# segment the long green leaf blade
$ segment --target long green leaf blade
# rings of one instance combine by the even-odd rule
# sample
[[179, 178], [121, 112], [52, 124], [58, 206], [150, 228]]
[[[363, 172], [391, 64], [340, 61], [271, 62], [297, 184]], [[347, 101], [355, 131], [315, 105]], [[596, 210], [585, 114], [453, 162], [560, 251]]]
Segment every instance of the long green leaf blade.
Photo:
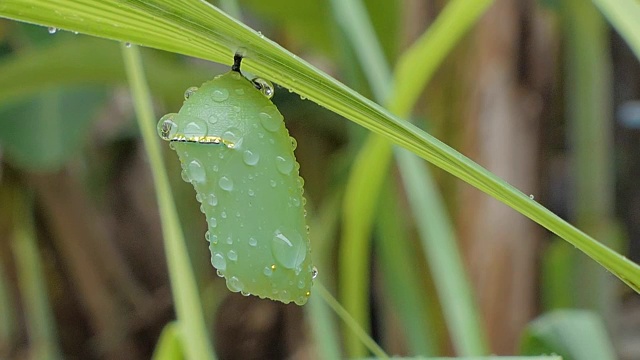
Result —
[[235, 21], [204, 1], [134, 0], [127, 1], [105, 0], [4, 0], [0, 5], [0, 17], [57, 27], [122, 41], [129, 41], [142, 45], [193, 56], [227, 64], [231, 63], [233, 51], [246, 48], [246, 69], [275, 81], [309, 99], [385, 137], [389, 140], [415, 153], [439, 167], [513, 208], [571, 243], [617, 276], [636, 291], [640, 293], [640, 267], [566, 222], [506, 182], [440, 141], [414, 126], [392, 115], [387, 111], [246, 26]]

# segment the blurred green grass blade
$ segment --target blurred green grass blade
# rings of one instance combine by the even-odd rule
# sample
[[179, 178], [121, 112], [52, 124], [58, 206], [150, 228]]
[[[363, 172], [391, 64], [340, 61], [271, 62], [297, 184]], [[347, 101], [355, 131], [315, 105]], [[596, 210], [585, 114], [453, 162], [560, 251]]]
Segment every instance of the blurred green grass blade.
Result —
[[640, 61], [640, 20], [640, 2], [636, 0], [592, 0], [609, 22], [625, 40]]
[[396, 156], [399, 166], [403, 169], [401, 173], [406, 189], [409, 203], [417, 225], [425, 254], [428, 261], [454, 347], [459, 355], [481, 355], [489, 352], [486, 338], [480, 323], [479, 314], [472, 291], [471, 285], [466, 275], [454, 230], [443, 201], [436, 185], [431, 176], [425, 163], [413, 154], [403, 149], [397, 149]]
[[392, 81], [382, 48], [380, 45], [364, 5], [360, 0], [355, 1], [331, 0], [331, 4], [334, 16], [339, 25], [341, 26], [348, 37], [364, 73], [370, 84], [370, 88], [376, 100], [381, 103], [386, 101], [391, 89], [389, 85]]
[[[542, 356], [491, 356], [469, 357], [408, 357], [393, 357], [394, 360], [566, 360], [561, 357], [556, 355], [544, 355]], [[373, 358], [368, 359], [373, 360]]]
[[[369, 137], [362, 147], [360, 152], [356, 157], [346, 187], [342, 210], [342, 227], [339, 253], [339, 292], [341, 301], [347, 310], [365, 330], [369, 333], [369, 303], [370, 253], [370, 242], [375, 212], [378, 204], [378, 197], [370, 194], [377, 194], [386, 178], [387, 167], [378, 166], [379, 159], [388, 158], [391, 151], [391, 146], [380, 146], [380, 142], [386, 141], [379, 137]], [[345, 334], [345, 347], [349, 356], [364, 356], [362, 345], [352, 334]]]
[[276, 82], [398, 144], [518, 211], [571, 243], [617, 276], [637, 292], [640, 292], [640, 267], [569, 224], [506, 182], [440, 141], [414, 126], [392, 115], [387, 111], [246, 26], [235, 21], [204, 1], [186, 0], [177, 2], [166, 0], [131, 0], [127, 1], [107, 0], [5, 0], [0, 3], [0, 17], [13, 19], [76, 31], [194, 56], [227, 64], [232, 63], [232, 54], [241, 47], [247, 49], [246, 69]]
[[184, 359], [184, 354], [179, 329], [179, 325], [175, 322], [170, 322], [164, 326], [153, 353], [152, 360], [180, 360]]
[[308, 304], [305, 308], [306, 313], [308, 314], [316, 345], [315, 353], [319, 359], [329, 360], [342, 358], [339, 345], [339, 340], [337, 328], [333, 319], [333, 314], [325, 302], [316, 296], [312, 296], [309, 300]]
[[387, 103], [392, 113], [407, 117], [421, 94], [423, 89], [445, 58], [459, 41], [487, 10], [494, 0], [480, 0], [474, 1], [450, 0], [424, 34], [400, 57], [394, 71], [394, 89], [390, 98]]
[[[559, 4], [564, 42], [564, 73], [565, 113], [567, 120], [568, 141], [571, 146], [570, 163], [573, 180], [571, 195], [570, 217], [579, 226], [595, 236], [606, 245], [612, 246], [615, 239], [612, 235], [614, 224], [615, 185], [614, 174], [614, 136], [612, 66], [610, 53], [609, 28], [595, 6], [582, 0], [564, 0]], [[606, 271], [580, 253], [574, 252], [573, 282], [563, 290], [569, 292], [574, 301], [573, 307], [594, 309], [600, 313], [613, 315], [617, 300], [617, 285]]]
[[[70, 41], [54, 42], [49, 46], [13, 53], [14, 55], [2, 58], [0, 62], [0, 104], [10, 103], [30, 97], [41, 92], [45, 89], [63, 86], [98, 85], [107, 85], [112, 86], [126, 84], [126, 75], [117, 43], [96, 38], [79, 37]], [[148, 80], [151, 92], [173, 106], [181, 105], [183, 98], [176, 95], [176, 88], [185, 89], [190, 86], [201, 83], [210, 76], [207, 70], [191, 66], [179, 66], [173, 61], [152, 54], [150, 50], [142, 50], [145, 67], [150, 75]]]
[[[15, 306], [12, 300], [12, 295], [9, 291], [9, 286], [4, 269], [4, 264], [1, 257], [0, 260], [0, 349], [8, 349], [14, 338], [16, 329], [15, 318]], [[4, 356], [4, 352], [0, 351], [0, 356]]]
[[340, 305], [340, 304], [321, 283], [317, 282], [315, 285], [316, 292], [331, 309], [344, 321], [347, 326], [359, 339], [371, 353], [375, 355], [379, 359], [389, 359], [389, 356], [384, 351], [367, 333], [358, 323], [345, 308]]
[[45, 283], [45, 276], [41, 264], [42, 260], [38, 251], [32, 207], [30, 198], [19, 190], [15, 189], [14, 213], [15, 227], [14, 237], [11, 245], [16, 264], [18, 281], [22, 302], [24, 306], [24, 312], [30, 348], [30, 355], [35, 359], [51, 360], [63, 358], [58, 344], [59, 342], [53, 313], [47, 292], [47, 287]]
[[393, 305], [403, 327], [410, 354], [417, 355], [431, 356], [442, 353], [438, 341], [443, 338], [438, 333], [439, 327], [435, 326], [428, 310], [435, 303], [436, 299], [427, 299], [424, 276], [418, 263], [420, 252], [415, 252], [411, 244], [404, 220], [404, 212], [399, 208], [398, 200], [387, 182], [382, 190], [381, 199], [383, 206], [379, 206], [377, 218], [377, 238], [375, 236], [376, 254], [382, 274], [385, 295]]
[[183, 342], [188, 359], [216, 359], [209, 338], [198, 288], [179, 220], [165, 167], [163, 162], [159, 138], [156, 133], [156, 119], [154, 118], [150, 95], [138, 49], [135, 45], [127, 49], [123, 44], [121, 48], [134, 102], [136, 115], [151, 168], [159, 207], [165, 248], [175, 310], [177, 315], [180, 336]]
[[[309, 225], [313, 232], [311, 240], [314, 251], [312, 254], [314, 262], [319, 270], [316, 281], [326, 284], [336, 276], [332, 268], [333, 258], [333, 250], [335, 243], [335, 236], [338, 225], [339, 215], [339, 209], [341, 197], [339, 193], [334, 190], [327, 196], [318, 210], [308, 218], [312, 219]], [[316, 353], [319, 359], [331, 360], [342, 358], [341, 345], [338, 328], [333, 314], [327, 303], [313, 292], [308, 304], [304, 309], [308, 317], [310, 326], [314, 337]]]
[[[0, 107], [0, 141], [0, 145], [6, 152], [7, 158], [13, 166], [33, 172], [54, 171], [59, 169], [82, 148], [86, 142], [88, 133], [98, 111], [106, 101], [106, 92], [98, 86], [83, 86], [75, 88], [49, 88], [37, 94], [32, 98], [21, 102]], [[16, 89], [20, 87], [21, 81], [9, 87]]]
[[531, 355], [550, 353], [558, 354], [565, 360], [589, 360], [593, 359], [604, 360], [615, 360], [616, 356], [602, 321], [594, 312], [582, 310], [557, 310], [545, 314], [532, 321], [526, 328], [521, 341], [521, 353]]
[[[462, 355], [480, 355], [488, 352], [471, 289], [464, 270], [451, 223], [437, 189], [422, 161], [409, 152], [400, 150], [396, 154], [398, 165], [417, 225], [424, 250], [427, 256], [456, 351]], [[407, 115], [436, 68], [462, 36], [493, 1], [479, 1], [470, 6], [466, 0], [454, 0], [448, 4], [433, 24], [425, 33], [401, 58], [397, 74], [400, 78], [395, 92], [391, 94], [390, 108], [400, 111], [403, 116]], [[334, 11], [357, 53], [362, 54], [359, 58], [370, 85], [378, 101], [384, 102], [388, 93], [375, 89], [387, 89], [392, 77], [360, 1], [341, 2], [333, 0]], [[357, 162], [349, 180], [346, 199], [355, 204], [344, 211], [354, 210], [352, 218], [370, 215], [372, 210], [363, 211], [376, 203], [366, 204], [357, 209], [362, 197], [377, 199], [380, 191], [380, 181], [374, 178], [378, 176], [385, 177], [391, 155], [391, 144], [372, 135], [359, 154], [359, 159], [369, 157], [367, 161]], [[366, 292], [353, 291], [353, 283], [344, 279], [342, 288], [346, 306], [348, 300], [350, 312], [366, 307]], [[341, 264], [350, 271], [367, 272], [350, 265], [353, 253], [342, 252]], [[361, 354], [355, 343], [350, 344], [347, 337], [347, 344], [353, 347], [349, 353], [355, 355]], [[360, 240], [362, 254], [368, 255], [367, 241]], [[344, 247], [357, 240], [350, 236], [343, 236]], [[371, 234], [371, 229], [362, 229], [361, 235]], [[361, 225], [371, 225], [371, 220], [358, 222]], [[376, 153], [371, 150], [373, 146], [379, 147]], [[402, 96], [397, 96], [396, 92], [402, 92]], [[370, 186], [361, 186], [366, 182]], [[412, 76], [407, 75], [410, 69]], [[413, 99], [410, 103], [405, 99]], [[345, 228], [353, 225], [345, 224]]]

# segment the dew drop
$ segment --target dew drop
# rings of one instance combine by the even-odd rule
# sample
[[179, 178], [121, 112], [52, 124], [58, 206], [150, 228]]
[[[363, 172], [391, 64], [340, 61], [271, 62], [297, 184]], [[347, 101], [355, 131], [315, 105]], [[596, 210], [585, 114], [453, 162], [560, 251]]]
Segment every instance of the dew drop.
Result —
[[283, 231], [279, 230], [273, 235], [271, 246], [272, 253], [275, 259], [284, 267], [290, 269], [297, 269], [302, 263], [306, 256], [307, 248], [301, 235], [294, 231], [285, 230]]
[[247, 193], [247, 194], [252, 197], [256, 194], [255, 193], [253, 189], [249, 189]]
[[193, 160], [189, 163], [188, 167], [188, 171], [191, 179], [195, 182], [200, 183], [205, 182], [206, 178], [206, 174], [204, 168], [201, 163], [197, 160]]
[[273, 271], [271, 267], [268, 266], [263, 269], [264, 276], [265, 275], [269, 277], [272, 275]]
[[257, 77], [259, 78], [253, 78], [252, 82], [257, 89], [268, 99], [271, 99], [275, 93], [274, 88], [271, 82], [265, 79]]
[[292, 148], [292, 150], [296, 150], [298, 143], [297, 145], [297, 140], [293, 137], [290, 136], [290, 140]]
[[185, 100], [188, 100], [193, 94], [197, 92], [198, 88], [199, 87], [192, 86], [185, 90], [184, 97]]
[[296, 197], [292, 197], [291, 200], [292, 202], [295, 207], [299, 207], [300, 205], [300, 200]]
[[216, 272], [217, 276], [222, 277], [224, 277], [224, 273], [222, 271], [218, 270]]
[[54, 34], [59, 30], [55, 27], [48, 27], [48, 33], [50, 34]]
[[175, 121], [176, 113], [170, 113], [163, 116], [159, 121], [157, 125], [157, 131], [159, 135], [163, 140], [168, 141], [172, 139], [176, 134], [178, 130], [178, 126]]
[[276, 159], [276, 166], [279, 172], [280, 172], [285, 175], [289, 175], [293, 169], [294, 164], [292, 159], [288, 157], [286, 158], [281, 156], [277, 156]]
[[208, 131], [208, 127], [205, 121], [197, 118], [191, 118], [191, 121], [185, 124], [184, 133], [185, 137], [190, 138], [198, 138], [206, 136]]
[[299, 296], [294, 302], [298, 305], [302, 306], [303, 305], [307, 302], [307, 298], [303, 296]]
[[275, 180], [271, 179], [270, 182], [270, 186], [274, 188], [275, 188], [277, 184]]
[[133, 43], [127, 42], [125, 42], [125, 47], [127, 48], [131, 48], [132, 44]]
[[318, 269], [314, 266], [312, 270], [312, 279], [315, 279], [318, 275]]
[[211, 237], [210, 242], [215, 245], [216, 244], [218, 243], [218, 236], [214, 234], [214, 235], [209, 236]]
[[282, 121], [282, 117], [273, 106], [265, 106], [259, 114], [259, 117], [262, 125], [267, 131], [274, 132], [281, 128]]
[[298, 289], [303, 289], [305, 286], [305, 282], [303, 280], [299, 280], [297, 285]]
[[253, 247], [257, 246], [257, 241], [254, 237], [250, 237], [248, 241], [249, 245]]
[[237, 261], [237, 259], [238, 257], [236, 252], [232, 250], [230, 250], [227, 254], [228, 259], [232, 261]]
[[222, 136], [223, 140], [228, 148], [236, 148], [240, 147], [243, 137], [242, 139], [242, 134], [239, 129], [233, 127], [226, 130]]
[[205, 239], [208, 241], [210, 241], [210, 233], [211, 232], [207, 231], [205, 233]]
[[222, 211], [220, 215], [221, 217], [221, 218], [225, 219], [227, 218], [227, 214], [226, 211]]
[[211, 217], [209, 220], [209, 225], [212, 229], [213, 228], [217, 227], [217, 219], [215, 217]]
[[532, 194], [530, 194], [529, 197], [531, 200], [534, 200], [534, 195]]
[[210, 124], [214, 124], [218, 122], [219, 119], [218, 118], [216, 115], [213, 114], [209, 116], [208, 121]]
[[244, 287], [242, 283], [237, 277], [233, 276], [227, 280], [227, 286], [231, 292], [238, 292], [242, 291]]
[[202, 195], [199, 193], [197, 193], [196, 196], [196, 201], [199, 201], [197, 202], [202, 203]]
[[188, 183], [192, 182], [191, 181], [187, 172], [188, 171], [182, 170], [181, 172], [181, 176], [182, 180]]
[[215, 253], [212, 258], [211, 261], [213, 266], [217, 269], [221, 271], [227, 270], [226, 269], [226, 261], [224, 257], [221, 253]]
[[259, 160], [259, 154], [246, 149], [243, 153], [243, 160], [247, 165], [252, 166], [253, 166], [257, 164]]
[[226, 242], [226, 243], [230, 245], [233, 244], [233, 239], [231, 236], [227, 237]]
[[220, 178], [218, 183], [221, 189], [225, 190], [226, 191], [232, 191], [234, 187], [233, 181], [227, 177], [225, 176], [224, 176]]
[[216, 206], [218, 203], [218, 199], [216, 195], [212, 193], [211, 193], [208, 198], [208, 201], [209, 205], [214, 206]]
[[219, 89], [215, 89], [212, 93], [212, 99], [217, 102], [222, 102], [228, 99], [229, 95], [229, 93], [227, 89], [221, 88], [217, 88]]

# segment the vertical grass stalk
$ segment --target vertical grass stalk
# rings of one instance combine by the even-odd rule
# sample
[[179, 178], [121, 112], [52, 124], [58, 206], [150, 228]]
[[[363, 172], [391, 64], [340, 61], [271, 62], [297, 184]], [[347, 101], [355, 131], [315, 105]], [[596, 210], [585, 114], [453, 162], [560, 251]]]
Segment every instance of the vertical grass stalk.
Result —
[[145, 78], [142, 64], [138, 48], [134, 46], [127, 47], [123, 44], [122, 49], [125, 66], [134, 102], [135, 112], [152, 172], [159, 209], [164, 240], [164, 245], [180, 335], [187, 357], [192, 360], [199, 359], [216, 359], [210, 340], [205, 322], [198, 288], [178, 216], [161, 152], [160, 141], [157, 135], [150, 94]]

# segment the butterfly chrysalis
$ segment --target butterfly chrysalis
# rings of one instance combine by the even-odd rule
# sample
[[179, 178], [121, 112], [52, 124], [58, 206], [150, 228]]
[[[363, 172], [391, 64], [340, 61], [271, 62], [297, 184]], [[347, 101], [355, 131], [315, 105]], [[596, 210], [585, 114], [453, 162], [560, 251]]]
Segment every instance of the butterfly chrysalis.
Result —
[[178, 154], [182, 167], [182, 178], [193, 184], [208, 224], [208, 230], [205, 236], [210, 243], [211, 261], [220, 276], [224, 276], [230, 291], [301, 305], [307, 301], [316, 271], [311, 262], [308, 229], [305, 222], [303, 183], [294, 154], [296, 143], [285, 128], [282, 115], [270, 100], [274, 89], [267, 81], [260, 79], [249, 80], [240, 73], [241, 55], [236, 55], [230, 72], [220, 75], [196, 88], [187, 89], [183, 106], [178, 113], [167, 114], [159, 121], [158, 132]]

